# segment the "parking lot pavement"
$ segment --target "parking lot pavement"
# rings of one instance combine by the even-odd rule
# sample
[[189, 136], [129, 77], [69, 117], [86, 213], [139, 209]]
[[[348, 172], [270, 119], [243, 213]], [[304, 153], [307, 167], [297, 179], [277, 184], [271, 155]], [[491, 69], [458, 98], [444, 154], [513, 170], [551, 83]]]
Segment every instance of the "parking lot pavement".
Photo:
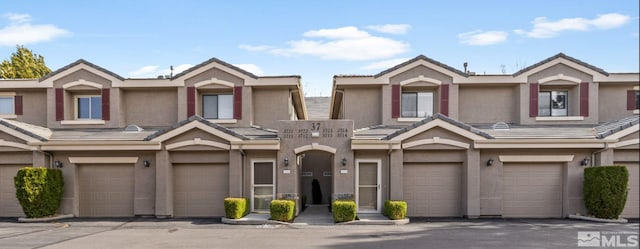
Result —
[[0, 248], [197, 248], [413, 248], [578, 248], [578, 232], [598, 232], [610, 244], [610, 236], [619, 236], [619, 243], [625, 243], [632, 235], [638, 236], [639, 223], [620, 224], [598, 223], [561, 219], [420, 219], [412, 218], [412, 223], [407, 225], [391, 226], [364, 225], [358, 226], [329, 226], [243, 225], [245, 226], [221, 224], [218, 219], [117, 219], [107, 220], [85, 219], [70, 219], [52, 223], [25, 224], [7, 220], [0, 220]]

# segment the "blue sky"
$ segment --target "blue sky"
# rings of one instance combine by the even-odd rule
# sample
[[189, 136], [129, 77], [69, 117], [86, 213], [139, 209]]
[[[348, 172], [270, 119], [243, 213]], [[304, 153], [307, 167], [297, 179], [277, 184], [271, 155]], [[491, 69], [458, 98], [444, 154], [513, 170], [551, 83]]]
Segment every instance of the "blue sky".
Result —
[[172, 64], [178, 71], [215, 57], [259, 75], [300, 75], [307, 96], [330, 95], [333, 74], [374, 74], [421, 54], [459, 69], [468, 61], [470, 71], [489, 74], [510, 73], [561, 52], [612, 72], [637, 72], [639, 68], [639, 4], [637, 0], [605, 1], [580, 0], [544, 1], [334, 1], [166, 1], [162, 0], [144, 1], [122, 0], [100, 1], [44, 1], [0, 0], [0, 59], [7, 59], [19, 43], [44, 56], [48, 66], [54, 70], [81, 58], [85, 59], [125, 77], [153, 77], [167, 72]]

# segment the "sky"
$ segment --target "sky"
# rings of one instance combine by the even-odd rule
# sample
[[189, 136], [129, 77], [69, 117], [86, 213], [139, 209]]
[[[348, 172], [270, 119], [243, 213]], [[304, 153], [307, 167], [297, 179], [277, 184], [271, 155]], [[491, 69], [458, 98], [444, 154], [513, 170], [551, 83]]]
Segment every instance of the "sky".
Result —
[[330, 96], [333, 75], [372, 75], [420, 55], [424, 55], [462, 71], [464, 62], [468, 63], [468, 70], [481, 74], [510, 74], [561, 52], [610, 72], [639, 72], [639, 0], [496, 1], [424, 1], [354, 1], [349, 0], [297, 1], [282, 0], [260, 1], [126, 0], [95, 1], [47, 0], [0, 0], [0, 60], [8, 59], [19, 44], [45, 57], [46, 65], [55, 70], [82, 58], [127, 78], [146, 78], [168, 73], [171, 65], [176, 73], [214, 57], [261, 76], [300, 75], [306, 96]]

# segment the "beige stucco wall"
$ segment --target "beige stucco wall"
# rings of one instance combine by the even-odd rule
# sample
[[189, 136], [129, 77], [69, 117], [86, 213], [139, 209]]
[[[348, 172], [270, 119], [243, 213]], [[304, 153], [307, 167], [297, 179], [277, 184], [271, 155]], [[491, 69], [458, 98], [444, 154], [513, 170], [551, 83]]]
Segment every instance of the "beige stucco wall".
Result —
[[469, 85], [462, 85], [459, 89], [460, 94], [458, 107], [459, 113], [459, 121], [472, 124], [490, 124], [498, 122], [517, 123], [519, 119], [518, 115], [519, 103], [518, 85], [485, 85], [481, 86]]
[[356, 129], [377, 125], [381, 124], [382, 109], [382, 102], [381, 89], [378, 85], [377, 87], [352, 87], [344, 89], [344, 96], [342, 105], [343, 115], [344, 119], [349, 119], [354, 120], [354, 125]]
[[638, 86], [638, 83], [634, 84], [626, 84], [604, 83], [599, 83], [599, 99], [601, 99], [599, 107], [599, 122], [608, 122], [620, 119], [626, 117], [634, 115], [633, 110], [627, 110], [627, 90], [633, 90], [633, 86]]
[[175, 88], [169, 88], [167, 89], [155, 89], [151, 91], [144, 89], [128, 90], [122, 91], [123, 95], [122, 100], [123, 107], [120, 113], [124, 114], [125, 125], [131, 125], [133, 124], [144, 127], [154, 127], [171, 126], [178, 122], [177, 117], [177, 97]]
[[252, 92], [253, 98], [253, 124], [256, 125], [267, 128], [271, 128], [275, 127], [278, 120], [290, 120], [289, 111], [290, 93], [287, 88], [254, 88]]
[[47, 126], [47, 111], [46, 107], [47, 105], [47, 93], [45, 89], [40, 89], [28, 90], [16, 90], [16, 96], [23, 96], [23, 115], [18, 115], [16, 119], [18, 121], [28, 123], [33, 125], [42, 126]]

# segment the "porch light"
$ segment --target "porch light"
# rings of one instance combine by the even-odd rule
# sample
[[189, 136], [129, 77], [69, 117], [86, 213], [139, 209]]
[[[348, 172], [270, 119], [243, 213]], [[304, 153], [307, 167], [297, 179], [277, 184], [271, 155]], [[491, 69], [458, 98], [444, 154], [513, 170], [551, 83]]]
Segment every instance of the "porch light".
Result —
[[486, 163], [486, 167], [487, 165], [488, 167], [493, 165], [494, 160], [493, 159], [489, 159]]
[[143, 166], [148, 168], [149, 166], [150, 168], [150, 162], [147, 160], [143, 160]]
[[341, 162], [342, 166], [345, 167], [347, 162], [347, 159], [345, 158], [343, 158]]
[[288, 167], [289, 163], [289, 159], [287, 157], [286, 159], [285, 157], [284, 162], [285, 167]]
[[585, 159], [581, 160], [580, 164], [581, 166], [585, 166], [589, 165], [590, 160], [587, 158], [583, 158]]
[[54, 166], [57, 168], [61, 168], [63, 167], [63, 163], [61, 161], [57, 160], [54, 161]]

